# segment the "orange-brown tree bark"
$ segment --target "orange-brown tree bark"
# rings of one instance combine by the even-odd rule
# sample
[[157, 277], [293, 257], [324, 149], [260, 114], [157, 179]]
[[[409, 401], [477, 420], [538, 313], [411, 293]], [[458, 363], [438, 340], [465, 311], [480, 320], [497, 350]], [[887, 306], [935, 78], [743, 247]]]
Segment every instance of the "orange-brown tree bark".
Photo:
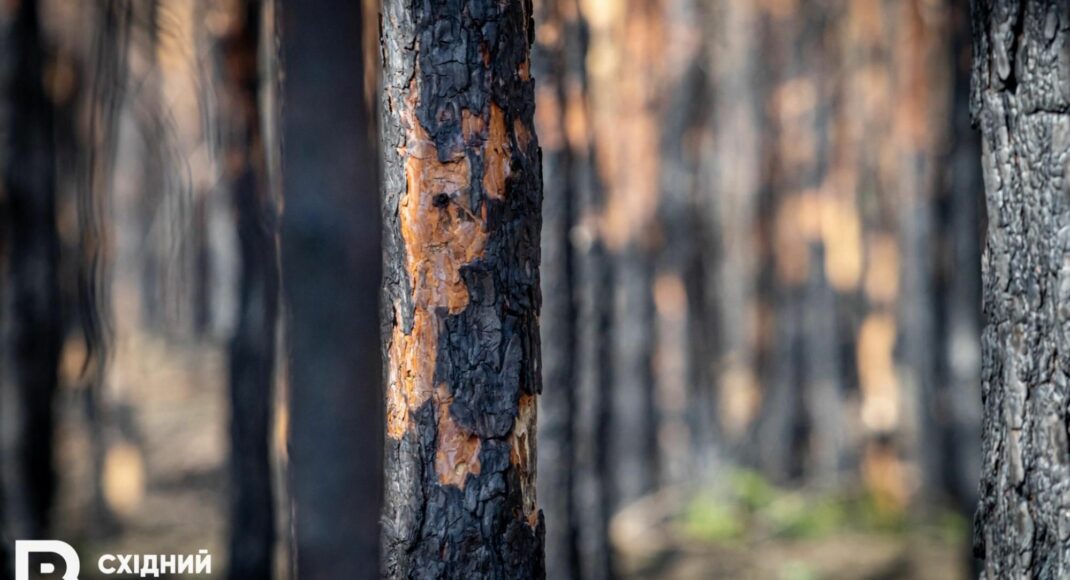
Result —
[[535, 578], [544, 576], [543, 518], [535, 502], [535, 439], [536, 397], [541, 390], [539, 335], [539, 237], [542, 194], [540, 155], [534, 131], [534, 90], [529, 53], [535, 32], [530, 3], [477, 0], [389, 1], [385, 3], [382, 19], [384, 82], [382, 109], [384, 263], [383, 336], [386, 390], [386, 489], [384, 527], [384, 575], [391, 578], [486, 577]]

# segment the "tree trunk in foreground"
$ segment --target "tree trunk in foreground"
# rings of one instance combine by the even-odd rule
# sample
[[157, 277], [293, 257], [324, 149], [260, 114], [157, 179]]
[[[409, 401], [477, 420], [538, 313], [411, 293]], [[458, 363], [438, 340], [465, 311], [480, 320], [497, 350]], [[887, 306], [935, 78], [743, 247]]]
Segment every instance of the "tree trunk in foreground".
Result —
[[381, 261], [376, 160], [365, 88], [362, 42], [363, 16], [360, 2], [309, 2], [305, 0], [283, 0], [278, 4], [283, 67], [281, 136], [285, 206], [281, 223], [282, 266], [285, 280], [291, 425], [289, 452], [297, 574], [304, 579], [375, 578], [379, 559], [379, 522], [382, 494], [382, 442], [378, 302]]
[[384, 574], [390, 578], [543, 578], [543, 518], [535, 503], [535, 399], [541, 389], [538, 312], [539, 292], [541, 176], [540, 154], [533, 127], [534, 96], [528, 55], [534, 34], [530, 3], [480, 0], [432, 0], [422, 3], [388, 0], [382, 18], [384, 73], [382, 145], [384, 157], [383, 217], [385, 224], [383, 335], [387, 395], [386, 502], [384, 521]]
[[256, 0], [246, 0], [239, 4], [240, 9], [230, 30], [223, 40], [224, 76], [230, 115], [234, 125], [230, 133], [226, 173], [234, 202], [241, 263], [237, 325], [229, 347], [229, 373], [231, 404], [230, 435], [231, 488], [230, 553], [230, 577], [235, 578], [271, 578], [274, 560], [275, 520], [269, 444], [272, 412], [279, 283], [277, 240], [278, 207], [270, 192], [266, 172], [265, 151], [260, 129], [258, 49], [260, 33], [261, 3]]
[[982, 393], [984, 409], [981, 497], [975, 521], [975, 552], [985, 560], [982, 578], [1065, 577], [1070, 575], [1070, 463], [1067, 433], [1070, 360], [1070, 338], [1067, 334], [1070, 311], [1070, 209], [1064, 175], [1070, 146], [1070, 81], [1067, 77], [1070, 5], [1055, 1], [980, 0], [974, 3], [974, 65], [971, 109], [982, 133], [982, 158], [988, 213], [987, 239], [982, 259], [984, 328], [982, 335]]

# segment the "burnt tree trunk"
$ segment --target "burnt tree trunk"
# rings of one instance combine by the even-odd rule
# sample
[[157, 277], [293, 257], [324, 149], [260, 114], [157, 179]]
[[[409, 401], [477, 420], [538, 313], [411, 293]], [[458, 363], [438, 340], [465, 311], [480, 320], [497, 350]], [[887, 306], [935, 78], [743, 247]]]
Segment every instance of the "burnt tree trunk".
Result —
[[1070, 543], [1067, 539], [1067, 510], [1070, 506], [1067, 413], [1070, 354], [1067, 332], [1070, 298], [1070, 210], [1064, 176], [1070, 141], [1070, 82], [1067, 78], [1070, 7], [1061, 1], [980, 0], [974, 3], [974, 63], [971, 108], [982, 135], [982, 162], [989, 220], [982, 260], [984, 329], [982, 335], [983, 452], [980, 502], [975, 521], [975, 552], [985, 560], [983, 578], [1064, 577], [1070, 574]]
[[278, 207], [270, 191], [266, 174], [264, 145], [261, 138], [260, 123], [258, 58], [261, 6], [258, 0], [247, 0], [241, 3], [230, 30], [222, 40], [223, 74], [233, 125], [229, 134], [226, 173], [234, 203], [240, 262], [240, 274], [237, 324], [229, 345], [231, 501], [230, 524], [230, 577], [235, 578], [271, 578], [274, 558], [275, 520], [269, 441], [271, 426], [279, 284], [277, 240]]
[[3, 206], [0, 247], [3, 251], [3, 333], [0, 393], [0, 444], [0, 473], [5, 550], [14, 539], [44, 537], [55, 484], [53, 468], [53, 398], [57, 384], [57, 366], [61, 344], [60, 293], [57, 270], [59, 247], [56, 224], [56, 188], [53, 137], [53, 108], [44, 91], [45, 61], [38, 20], [38, 2], [26, 0], [13, 4], [13, 12], [0, 15], [0, 24], [5, 30], [0, 99], [0, 133], [4, 140], [0, 145], [0, 202]]
[[325, 3], [284, 0], [278, 4], [284, 74], [282, 86], [282, 178], [286, 201], [281, 223], [282, 268], [285, 281], [290, 402], [290, 484], [293, 496], [296, 567], [301, 579], [374, 578], [379, 556], [379, 521], [382, 498], [382, 410], [380, 380], [378, 303], [381, 264], [377, 161], [370, 113], [374, 108], [365, 91], [362, 33], [365, 22], [359, 2]]
[[536, 397], [541, 389], [538, 312], [540, 247], [541, 158], [533, 127], [534, 89], [528, 56], [534, 33], [530, 3], [476, 0], [386, 1], [382, 21], [384, 72], [382, 146], [384, 157], [383, 217], [385, 224], [383, 335], [387, 395], [386, 502], [384, 521], [384, 574], [390, 578], [483, 577], [538, 578], [544, 576], [542, 515], [535, 502], [535, 437]]

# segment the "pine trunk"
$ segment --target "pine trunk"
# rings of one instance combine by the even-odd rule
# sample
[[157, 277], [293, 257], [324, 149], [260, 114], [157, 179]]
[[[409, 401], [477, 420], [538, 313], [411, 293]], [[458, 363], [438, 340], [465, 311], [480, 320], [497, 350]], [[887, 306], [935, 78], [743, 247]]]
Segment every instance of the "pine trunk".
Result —
[[383, 313], [386, 396], [386, 504], [384, 522], [384, 574], [390, 578], [543, 578], [543, 518], [535, 502], [535, 439], [536, 397], [541, 390], [538, 312], [540, 251], [541, 159], [533, 125], [534, 95], [529, 56], [534, 31], [530, 3], [446, 0], [419, 3], [406, 0], [388, 0], [381, 20], [384, 72], [382, 145], [385, 272]]
[[982, 260], [984, 328], [982, 334], [982, 395], [984, 408], [981, 498], [976, 518], [975, 551], [985, 560], [983, 578], [1064, 577], [1070, 574], [1070, 521], [1067, 516], [1070, 505], [1067, 415], [1070, 354], [1066, 327], [1070, 297], [1070, 210], [1064, 176], [1070, 141], [1070, 82], [1066, 75], [1070, 57], [1067, 47], [1070, 12], [1066, 3], [1055, 1], [980, 0], [974, 3], [974, 64], [971, 108], [982, 135], [982, 161], [989, 221]]

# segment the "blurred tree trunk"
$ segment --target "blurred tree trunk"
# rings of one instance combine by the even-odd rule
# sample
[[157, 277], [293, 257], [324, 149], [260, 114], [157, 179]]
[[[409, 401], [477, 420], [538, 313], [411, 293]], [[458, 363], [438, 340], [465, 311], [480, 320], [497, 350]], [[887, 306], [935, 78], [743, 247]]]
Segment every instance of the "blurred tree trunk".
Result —
[[566, 136], [566, 103], [569, 89], [581, 93], [575, 100], [583, 99], [582, 79], [569, 74], [577, 59], [582, 61], [586, 52], [577, 33], [582, 24], [577, 0], [542, 0], [534, 3], [535, 20], [538, 24], [532, 56], [532, 74], [538, 80], [536, 125], [542, 148], [544, 199], [541, 238], [541, 292], [543, 299], [540, 324], [544, 390], [538, 404], [538, 424], [539, 444], [537, 450], [539, 473], [536, 492], [548, 523], [545, 540], [547, 577], [566, 580], [580, 577], [575, 494], [576, 468], [574, 423], [576, 419], [577, 385], [576, 377], [577, 317], [576, 275], [570, 234], [575, 221], [577, 185], [572, 166], [583, 162], [573, 150]]
[[695, 196], [701, 134], [707, 128], [704, 95], [703, 4], [692, 0], [669, 0], [664, 5], [666, 43], [661, 71], [663, 96], [659, 100], [659, 153], [662, 160], [659, 170], [658, 186], [660, 190], [657, 212], [661, 233], [652, 287], [656, 322], [651, 330], [656, 340], [654, 374], [660, 485], [676, 485], [693, 480], [709, 468], [714, 449], [710, 435], [701, 436], [712, 420], [712, 389], [693, 385], [693, 365], [706, 357], [694, 358], [689, 347], [693, 326], [702, 324], [694, 314], [687, 290], [694, 254], [700, 250], [696, 245]]
[[984, 226], [984, 187], [981, 170], [981, 151], [979, 135], [972, 128], [969, 114], [971, 49], [969, 7], [951, 2], [950, 17], [951, 45], [947, 60], [951, 63], [951, 114], [948, 118], [947, 133], [951, 146], [943, 161], [945, 181], [939, 206], [944, 239], [937, 313], [943, 340], [939, 383], [945, 385], [942, 400], [947, 411], [942, 440], [946, 458], [942, 473], [944, 488], [965, 511], [973, 511], [977, 500], [977, 480], [980, 474], [981, 418], [980, 374], [981, 278], [978, 266], [981, 261], [980, 241]]
[[539, 235], [542, 192], [540, 156], [533, 125], [534, 90], [528, 53], [535, 34], [530, 5], [474, 0], [461, 4], [437, 0], [422, 4], [389, 0], [382, 15], [384, 68], [382, 147], [384, 158], [383, 218], [385, 223], [384, 351], [387, 389], [387, 491], [384, 524], [384, 573], [388, 578], [429, 577], [544, 577], [543, 518], [535, 502], [535, 439], [536, 397], [541, 390], [539, 338]]
[[0, 8], [0, 26], [3, 36], [0, 94], [0, 173], [0, 202], [3, 206], [0, 247], [3, 252], [2, 291], [2, 383], [0, 387], [0, 483], [5, 551], [15, 539], [45, 537], [55, 484], [53, 468], [53, 398], [57, 385], [57, 367], [61, 343], [60, 292], [57, 272], [59, 248], [56, 224], [56, 202], [55, 155], [53, 141], [53, 107], [44, 90], [46, 62], [38, 18], [38, 2], [25, 0]]
[[1070, 82], [1067, 78], [1070, 11], [1063, 1], [980, 0], [974, 3], [974, 62], [971, 110], [982, 134], [982, 156], [988, 212], [988, 226], [982, 264], [985, 325], [982, 336], [982, 393], [984, 408], [981, 498], [975, 521], [975, 550], [984, 560], [984, 578], [1032, 577], [1053, 578], [1070, 576], [1070, 544], [1067, 540], [1067, 508], [1070, 503], [1067, 416], [1070, 343], [1066, 334], [1067, 309], [1070, 298], [1070, 230], [1066, 228], [1067, 206], [1066, 159], [1070, 149]]
[[379, 196], [372, 112], [376, 109], [364, 86], [367, 71], [362, 40], [366, 22], [359, 2], [317, 3], [300, 0], [282, 0], [278, 7], [283, 68], [281, 140], [285, 207], [281, 221], [282, 263], [286, 294], [290, 407], [290, 468], [297, 571], [302, 579], [372, 578], [379, 558], [379, 522], [382, 499], [382, 416], [378, 304], [381, 262], [379, 217], [375, 210]]
[[757, 230], [759, 203], [764, 184], [763, 161], [768, 151], [765, 108], [762, 102], [768, 70], [767, 59], [757, 47], [765, 45], [761, 8], [749, 0], [720, 0], [712, 4], [706, 17], [710, 101], [709, 132], [702, 144], [703, 153], [697, 214], [703, 225], [698, 252], [703, 268], [701, 302], [706, 314], [701, 318], [705, 345], [695, 354], [696, 376], [715, 397], [712, 409], [718, 437], [730, 454], [746, 454], [746, 435], [753, 430], [761, 395], [757, 372], [761, 347], [755, 327], [756, 315], [762, 307], [758, 276], [762, 257]]
[[109, 367], [114, 349], [115, 323], [112, 287], [115, 256], [113, 213], [114, 176], [119, 140], [120, 113], [127, 96], [128, 60], [134, 5], [128, 0], [101, 0], [85, 6], [87, 17], [92, 19], [91, 49], [84, 63], [88, 71], [84, 107], [84, 132], [80, 141], [76, 213], [78, 217], [77, 308], [87, 352], [87, 363], [84, 373], [88, 384], [85, 390], [87, 411], [93, 451], [92, 527], [103, 535], [114, 532], [118, 522], [105, 494], [105, 477], [109, 450], [123, 439], [121, 416], [123, 407], [119, 390], [109, 379]]
[[835, 261], [836, 241], [830, 234], [835, 228], [840, 200], [830, 182], [836, 78], [835, 31], [838, 5], [833, 2], [819, 2], [795, 7], [780, 5], [769, 9], [766, 16], [772, 40], [770, 72], [780, 82], [768, 92], [773, 143], [770, 189], [766, 215], [772, 263], [768, 273], [775, 330], [771, 338], [769, 374], [757, 434], [761, 466], [779, 480], [801, 476], [812, 482], [835, 484], [845, 466], [846, 435], [840, 313], [836, 307], [836, 288], [841, 282]]
[[[936, 442], [940, 440], [940, 422], [948, 415], [937, 377], [937, 367], [941, 350], [933, 345], [939, 340], [936, 308], [939, 288], [935, 282], [935, 262], [938, 242], [935, 232], [936, 197], [941, 177], [937, 169], [940, 158], [938, 149], [944, 141], [950, 76], [950, 68], [929, 66], [930, 62], [946, 62], [950, 45], [945, 24], [947, 11], [942, 5], [917, 0], [898, 4], [891, 10], [890, 19], [896, 22], [889, 44], [894, 47], [893, 65], [895, 104], [892, 139], [896, 152], [891, 169], [899, 243], [901, 249], [898, 351], [900, 395], [904, 401], [903, 414], [906, 418], [902, 444], [904, 458], [918, 469], [919, 475], [906, 481], [904, 488], [908, 493], [915, 486], [924, 494], [940, 490], [940, 468], [947, 459]], [[905, 495], [898, 500], [904, 505], [909, 497]]]
[[613, 10], [593, 9], [587, 13], [591, 27], [591, 98], [597, 172], [605, 189], [605, 208], [598, 222], [609, 262], [610, 282], [607, 299], [612, 296], [608, 337], [610, 385], [606, 406], [608, 414], [607, 435], [605, 450], [611, 512], [654, 490], [659, 479], [653, 354], [655, 349], [653, 285], [656, 254], [662, 232], [657, 229], [661, 144], [659, 100], [665, 49], [665, 11], [661, 0], [628, 0]]
[[240, 252], [239, 310], [236, 327], [229, 346], [231, 491], [229, 573], [232, 578], [271, 578], [274, 559], [275, 519], [269, 442], [272, 412], [279, 285], [277, 238], [278, 207], [268, 183], [259, 102], [260, 77], [258, 63], [262, 4], [256, 0], [245, 0], [239, 3], [229, 31], [222, 40], [223, 75], [231, 127], [226, 139], [225, 174], [233, 199]]
[[591, 132], [587, 62], [588, 26], [583, 4], [576, 0], [549, 0], [536, 4], [537, 29], [532, 72], [537, 80], [536, 124], [543, 152], [544, 200], [542, 239], [542, 342], [544, 390], [539, 402], [538, 493], [548, 523], [546, 539], [547, 578], [611, 578], [610, 546], [608, 537], [607, 468], [605, 459], [608, 379], [608, 326], [611, 305], [604, 299], [609, 287], [609, 272], [603, 240], [598, 224], [603, 206], [594, 164], [594, 141]]

